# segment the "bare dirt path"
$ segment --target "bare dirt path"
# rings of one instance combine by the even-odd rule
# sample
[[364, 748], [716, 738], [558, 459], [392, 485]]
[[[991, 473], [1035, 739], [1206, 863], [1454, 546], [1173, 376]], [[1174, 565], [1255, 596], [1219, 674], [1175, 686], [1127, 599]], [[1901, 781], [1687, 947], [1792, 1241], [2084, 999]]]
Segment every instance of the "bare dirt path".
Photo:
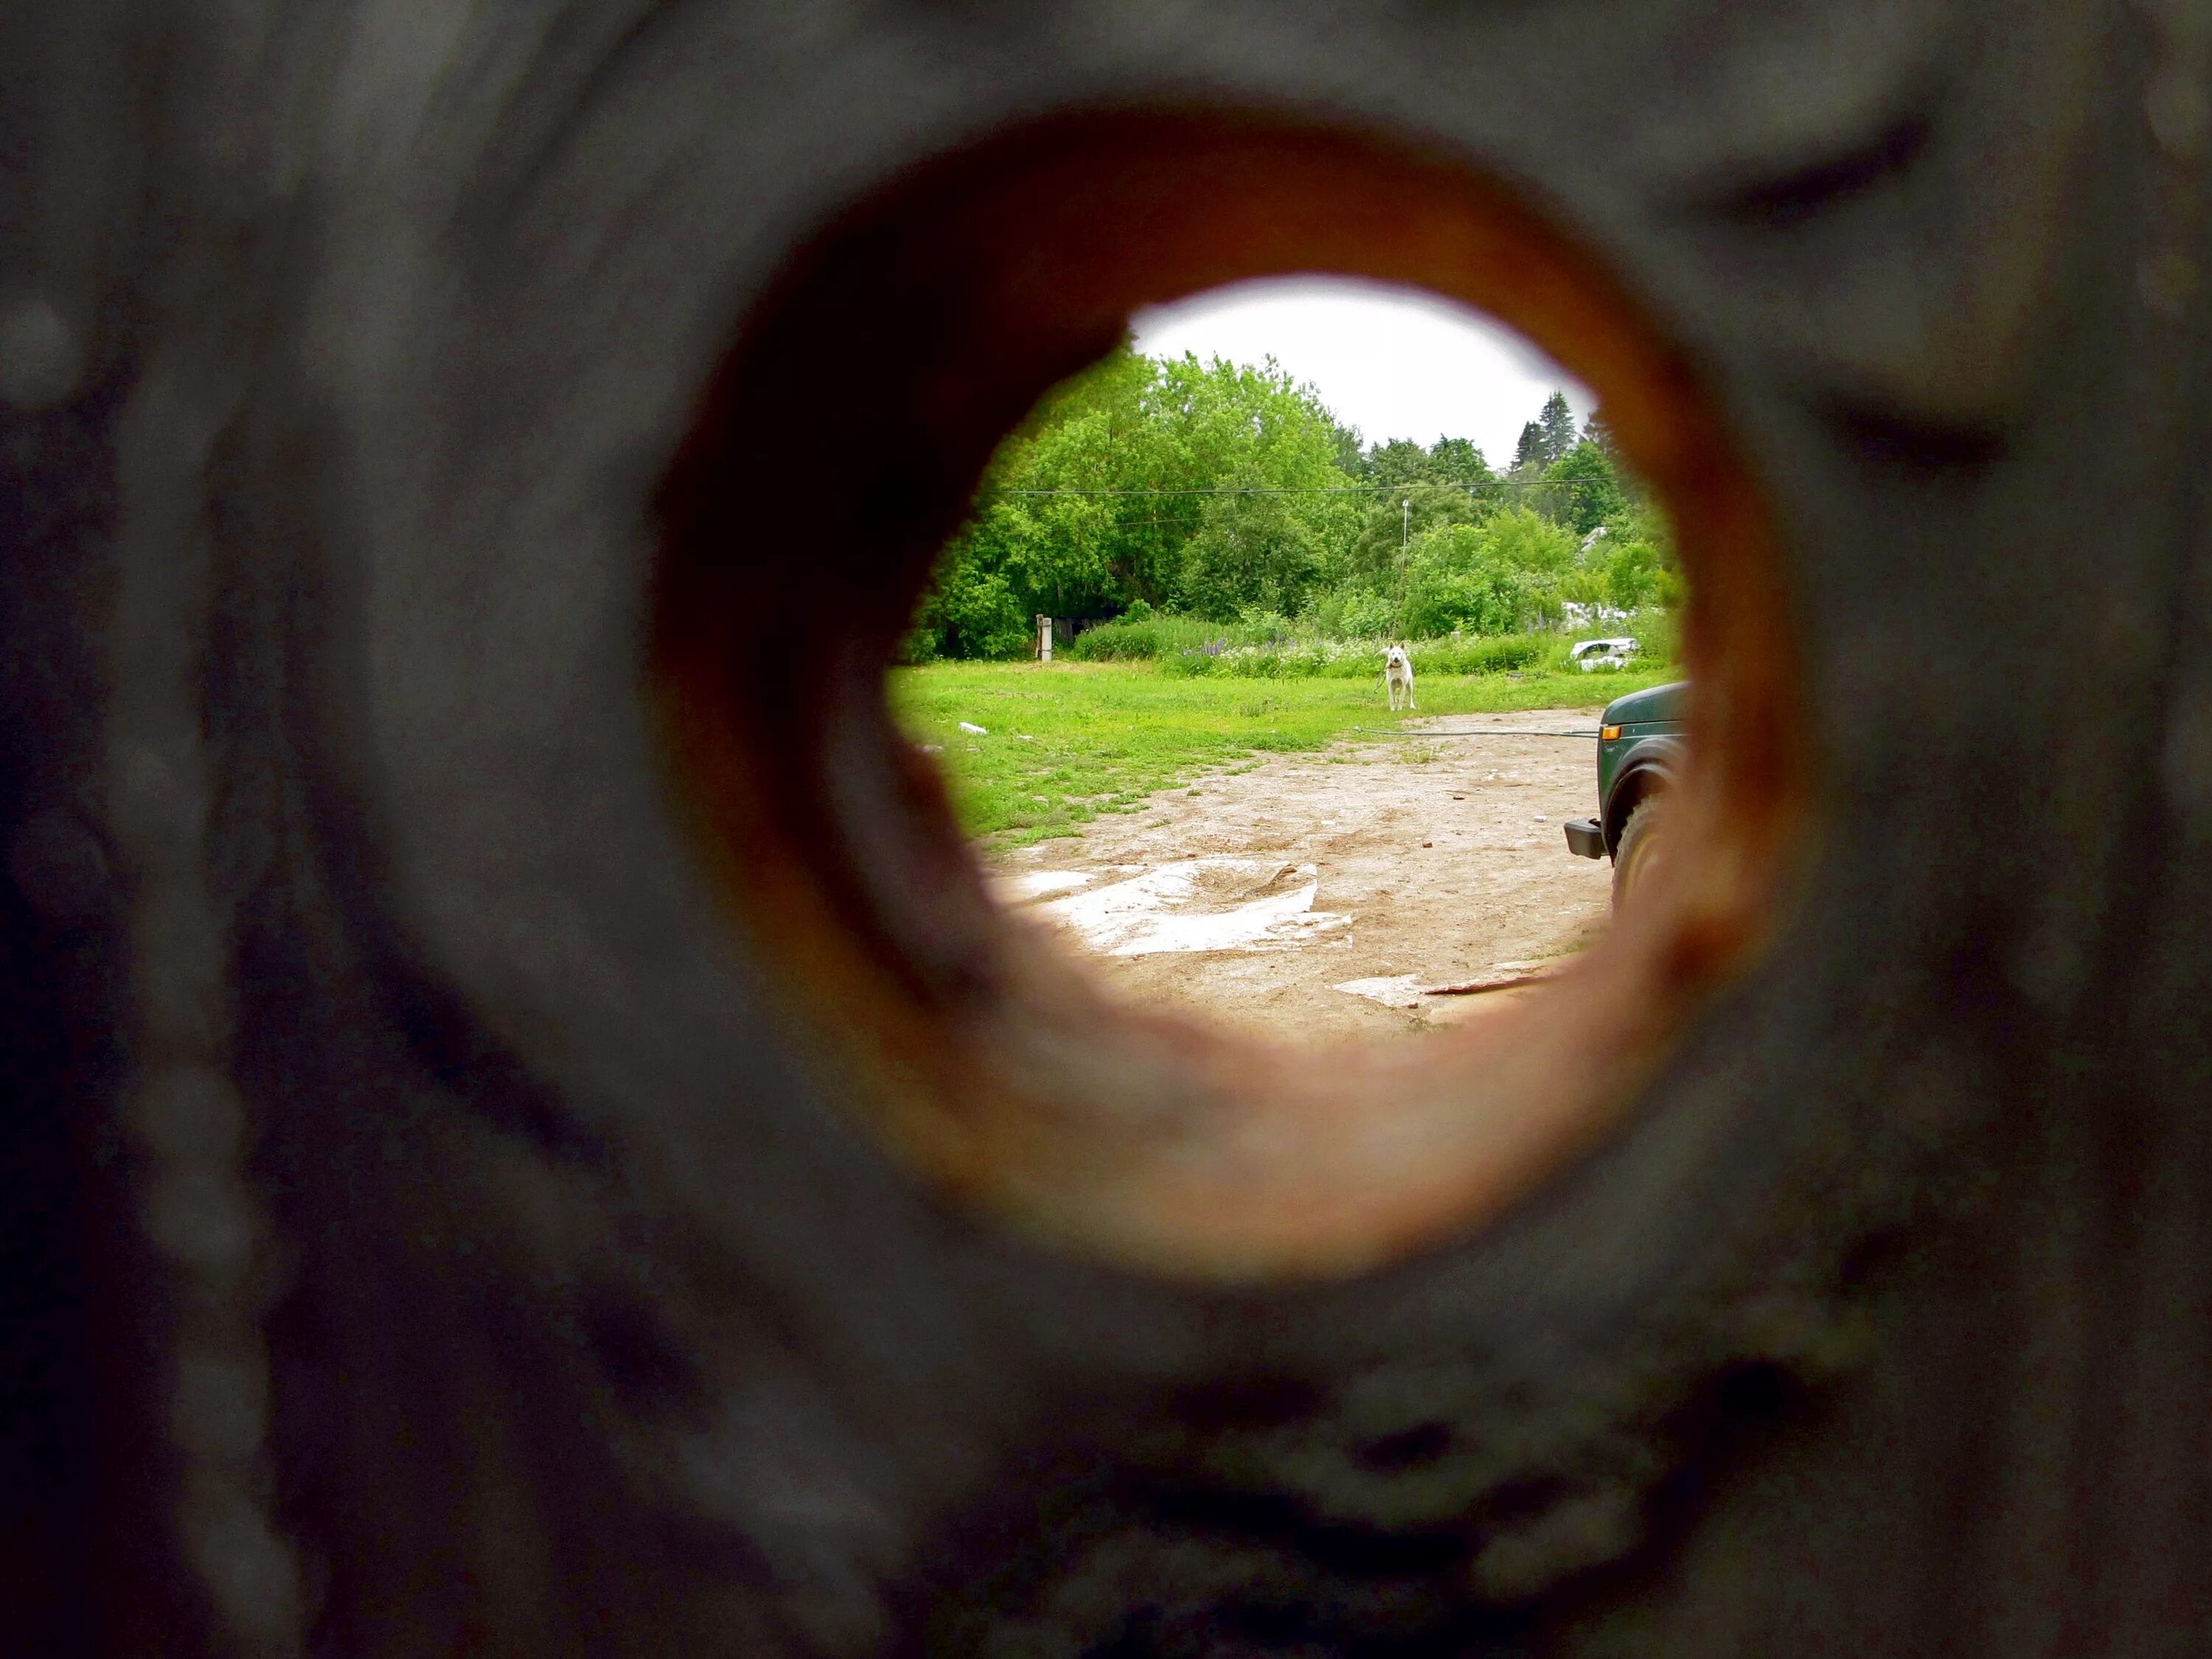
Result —
[[1425, 988], [1541, 970], [1592, 940], [1606, 924], [1610, 866], [1568, 854], [1560, 824], [1594, 811], [1595, 738], [1502, 733], [1593, 730], [1594, 710], [1441, 717], [1431, 729], [1499, 731], [1501, 736], [1422, 736], [1340, 745], [1322, 754], [1283, 757], [1206, 776], [1188, 790], [1162, 792], [1139, 813], [1099, 819], [1081, 836], [984, 855], [1001, 901], [1056, 931], [1126, 999], [1181, 1006], [1278, 1036], [1313, 1042], [1410, 1031], [1479, 1014], [1514, 993], [1429, 997]]

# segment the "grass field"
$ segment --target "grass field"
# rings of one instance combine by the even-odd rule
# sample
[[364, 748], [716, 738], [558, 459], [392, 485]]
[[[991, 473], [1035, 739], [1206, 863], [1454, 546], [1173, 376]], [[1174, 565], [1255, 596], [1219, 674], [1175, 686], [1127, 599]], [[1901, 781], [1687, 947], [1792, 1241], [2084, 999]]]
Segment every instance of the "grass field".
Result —
[[[917, 741], [936, 745], [968, 832], [1013, 844], [1074, 833], [1100, 812], [1137, 810], [1152, 793], [1273, 752], [1321, 750], [1339, 740], [1387, 740], [1403, 720], [1455, 714], [1557, 708], [1598, 708], [1615, 696], [1680, 676], [1671, 665], [1624, 673], [1421, 676], [1418, 714], [1389, 713], [1379, 672], [1370, 679], [1192, 678], [1159, 673], [1151, 664], [940, 664], [893, 671], [890, 701], [902, 725]], [[962, 720], [987, 728], [981, 738], [961, 732]]]

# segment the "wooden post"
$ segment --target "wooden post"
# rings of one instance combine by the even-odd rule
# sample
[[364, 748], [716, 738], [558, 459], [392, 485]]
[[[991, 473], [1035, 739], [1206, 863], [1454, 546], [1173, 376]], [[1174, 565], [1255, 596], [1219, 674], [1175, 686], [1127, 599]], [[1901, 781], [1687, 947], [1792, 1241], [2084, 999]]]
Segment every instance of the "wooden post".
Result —
[[1049, 664], [1053, 656], [1053, 621], [1049, 616], [1040, 613], [1036, 617], [1038, 634], [1036, 655], [1039, 661]]

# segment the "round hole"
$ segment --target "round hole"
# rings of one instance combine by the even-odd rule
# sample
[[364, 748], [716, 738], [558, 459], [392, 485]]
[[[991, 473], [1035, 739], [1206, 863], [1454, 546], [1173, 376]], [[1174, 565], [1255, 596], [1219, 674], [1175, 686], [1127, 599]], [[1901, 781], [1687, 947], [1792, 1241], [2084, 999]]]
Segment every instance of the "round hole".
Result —
[[[1807, 793], [1791, 653], [1767, 516], [1697, 373], [1599, 261], [1493, 180], [1370, 137], [1254, 117], [1123, 112], [1060, 119], [1000, 136], [896, 184], [818, 237], [746, 323], [667, 487], [653, 659], [673, 777], [732, 910], [778, 969], [785, 1008], [888, 1148], [944, 1193], [1030, 1234], [1147, 1270], [1218, 1280], [1352, 1273], [1490, 1220], [1617, 1124], [1693, 1011], [1757, 947]], [[1668, 878], [1546, 996], [1416, 1042], [1305, 1050], [1111, 1002], [1084, 972], [993, 905], [930, 763], [893, 725], [883, 681], [920, 591], [994, 448], [1047, 389], [1111, 349], [1137, 309], [1248, 277], [1298, 271], [1359, 276], [1427, 289], [1516, 327], [1599, 394], [1621, 450], [1671, 511], [1691, 586], [1683, 650], [1694, 681], [1691, 775], [1674, 793]]]

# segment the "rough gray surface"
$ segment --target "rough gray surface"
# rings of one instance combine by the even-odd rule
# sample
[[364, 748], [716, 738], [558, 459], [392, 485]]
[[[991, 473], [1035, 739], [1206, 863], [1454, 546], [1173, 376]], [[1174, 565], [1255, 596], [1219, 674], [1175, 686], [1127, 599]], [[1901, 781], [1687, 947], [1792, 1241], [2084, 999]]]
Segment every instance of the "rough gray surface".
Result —
[[[2200, 527], [2205, 20], [2183, 3], [1322, 3], [253, 5], [73, 8], [0, 21], [0, 626], [5, 629], [6, 1255], [7, 1525], [27, 1650], [1185, 1654], [1560, 1651], [2150, 1653], [2202, 1646], [2206, 1548], [2206, 842], [2212, 840], [2212, 611]], [[652, 497], [733, 326], [803, 238], [906, 167], [1017, 119], [1074, 106], [1159, 100], [1249, 104], [1382, 130], [1496, 172], [1590, 240], [1709, 371], [1779, 510], [1818, 727], [1825, 824], [1806, 890], [1768, 968], [1710, 1012], [1626, 1135], [1500, 1229], [1357, 1285], [1232, 1297], [1173, 1290], [1036, 1254], [915, 1192], [835, 1109], [672, 824], [641, 694]]]

